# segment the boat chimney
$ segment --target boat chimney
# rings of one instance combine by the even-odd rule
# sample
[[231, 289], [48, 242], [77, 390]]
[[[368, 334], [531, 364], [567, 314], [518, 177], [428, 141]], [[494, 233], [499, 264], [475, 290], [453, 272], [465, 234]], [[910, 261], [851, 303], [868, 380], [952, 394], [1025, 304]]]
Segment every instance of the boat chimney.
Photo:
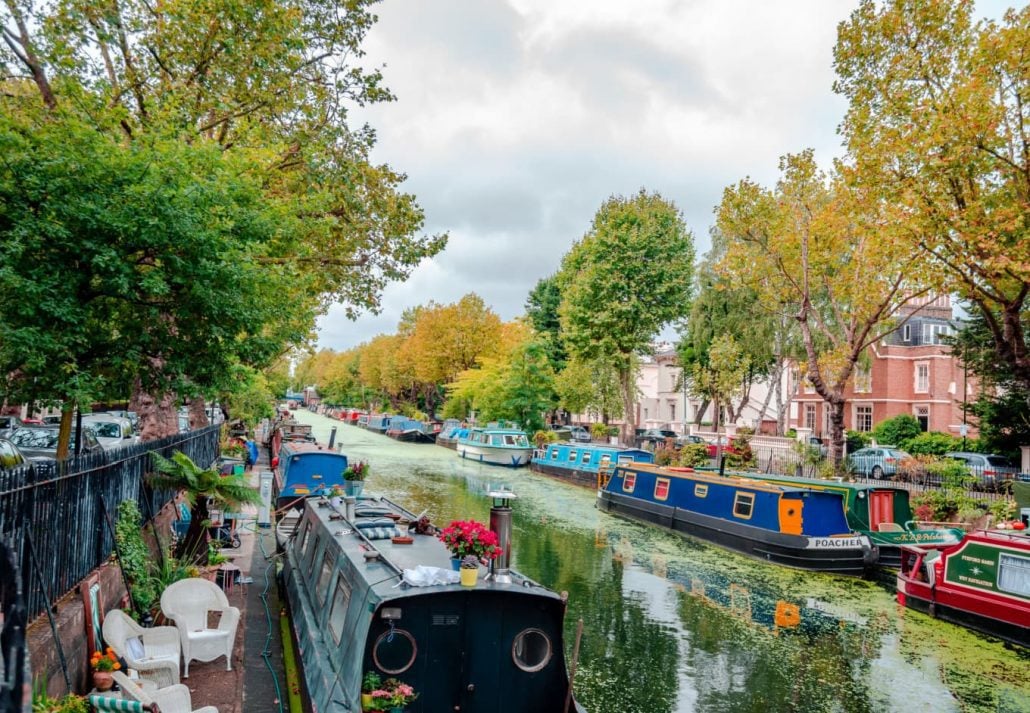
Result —
[[337, 427], [332, 427], [328, 443], [328, 449], [332, 449], [334, 445], [337, 431]]
[[510, 574], [512, 530], [512, 509], [509, 502], [517, 498], [516, 494], [507, 488], [497, 490], [488, 492], [493, 501], [490, 513], [490, 530], [497, 535], [501, 551], [497, 558], [491, 561], [491, 572], [489, 576], [493, 581], [503, 584], [509, 584], [512, 580]]

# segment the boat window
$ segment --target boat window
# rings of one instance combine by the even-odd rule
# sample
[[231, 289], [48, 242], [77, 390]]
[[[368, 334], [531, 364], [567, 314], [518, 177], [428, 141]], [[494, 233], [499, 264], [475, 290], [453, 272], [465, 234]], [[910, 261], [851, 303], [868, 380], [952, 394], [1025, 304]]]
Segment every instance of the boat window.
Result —
[[635, 485], [636, 473], [629, 472], [624, 474], [623, 488], [624, 492], [633, 492]]
[[301, 525], [301, 530], [296, 551], [299, 560], [303, 556], [307, 542], [309, 534], [312, 528], [310, 527], [308, 522], [304, 521]]
[[314, 552], [318, 549], [320, 538], [316, 535], [311, 545], [310, 550], [304, 553], [305, 558], [308, 559], [308, 563], [307, 567], [310, 572], [313, 568], [314, 564]]
[[656, 481], [654, 495], [655, 499], [664, 501], [668, 499], [670, 487], [670, 479], [666, 478], [658, 478]]
[[557, 460], [558, 458], [558, 449], [556, 448], [552, 448], [550, 452], [550, 456], [552, 460]]
[[570, 450], [569, 453], [569, 462], [571, 463], [575, 463], [577, 459], [578, 455], [578, 451], [576, 450]]
[[514, 435], [506, 435], [504, 438], [505, 445], [513, 446], [517, 446], [517, 437]]
[[334, 554], [334, 548], [328, 545], [323, 557], [321, 570], [319, 576], [316, 587], [316, 599], [319, 604], [324, 603], [333, 568]]
[[700, 498], [706, 498], [708, 493], [708, 484], [696, 484], [695, 486], [694, 493], [695, 497]]
[[515, 638], [512, 648], [512, 657], [517, 667], [526, 672], [536, 672], [544, 668], [549, 662], [552, 656], [552, 646], [549, 638], [541, 629], [531, 628], [523, 631]]
[[328, 622], [329, 628], [334, 640], [338, 644], [340, 643], [348, 606], [350, 595], [350, 589], [343, 576], [338, 578]]
[[417, 653], [417, 646], [414, 638], [408, 631], [397, 628], [392, 628], [380, 634], [375, 643], [373, 650], [373, 660], [378, 669], [387, 674], [394, 675], [403, 673], [411, 667], [415, 660]]
[[584, 451], [581, 462], [583, 464], [589, 464], [591, 460], [591, 454], [589, 451], [585, 452]]
[[753, 513], [753, 505], [755, 497], [754, 493], [738, 492], [735, 497], [733, 511], [734, 516], [743, 519], [750, 519]]
[[493, 435], [491, 438], [491, 445], [498, 446], [502, 445], [502, 439], [500, 435]]
[[518, 435], [516, 438], [517, 445], [520, 447], [529, 447], [529, 438], [525, 435]]
[[[610, 464], [611, 458], [610, 454], [602, 454], [600, 461], [601, 468]], [[628, 460], [624, 460], [620, 457], [618, 460], [618, 464], [622, 464], [630, 461]]]
[[999, 563], [998, 588], [1003, 591], [1013, 593], [1023, 597], [1030, 596], [1030, 558], [1014, 555], [999, 553]]

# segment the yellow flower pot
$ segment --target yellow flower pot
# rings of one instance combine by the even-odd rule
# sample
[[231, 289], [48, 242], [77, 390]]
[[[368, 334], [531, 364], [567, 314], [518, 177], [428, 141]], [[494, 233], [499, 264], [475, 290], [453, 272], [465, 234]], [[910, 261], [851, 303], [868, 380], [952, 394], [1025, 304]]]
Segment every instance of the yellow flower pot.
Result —
[[462, 586], [472, 587], [476, 586], [478, 578], [478, 568], [463, 568], [460, 569], [460, 582]]

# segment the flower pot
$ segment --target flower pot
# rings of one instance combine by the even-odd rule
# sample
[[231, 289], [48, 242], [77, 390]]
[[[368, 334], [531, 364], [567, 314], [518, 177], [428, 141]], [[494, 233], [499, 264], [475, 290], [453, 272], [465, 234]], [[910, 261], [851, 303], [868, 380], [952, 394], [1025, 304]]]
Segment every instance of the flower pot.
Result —
[[373, 711], [373, 701], [372, 697], [370, 693], [361, 693], [361, 705], [363, 711]]
[[453, 557], [452, 556], [451, 560], [451, 566], [454, 571], [460, 571], [461, 567], [461, 562], [462, 562], [461, 558]]
[[471, 587], [475, 587], [478, 580], [478, 568], [460, 568], [460, 582], [462, 586]]
[[345, 492], [347, 496], [358, 497], [363, 490], [364, 482], [359, 480], [353, 480], [351, 481], [346, 481]]
[[107, 671], [94, 671], [92, 675], [94, 687], [99, 691], [109, 691], [113, 686], [114, 682], [113, 675]]

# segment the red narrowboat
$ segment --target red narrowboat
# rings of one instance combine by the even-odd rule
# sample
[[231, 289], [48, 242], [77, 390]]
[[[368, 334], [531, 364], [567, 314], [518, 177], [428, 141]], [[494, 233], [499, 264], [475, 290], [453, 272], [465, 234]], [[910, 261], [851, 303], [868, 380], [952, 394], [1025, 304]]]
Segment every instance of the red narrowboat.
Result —
[[899, 603], [953, 623], [959, 624], [1030, 649], [1030, 536], [1021, 532], [990, 530], [968, 533], [960, 543], [939, 549], [903, 546], [901, 556], [901, 568], [897, 577], [897, 598]]

